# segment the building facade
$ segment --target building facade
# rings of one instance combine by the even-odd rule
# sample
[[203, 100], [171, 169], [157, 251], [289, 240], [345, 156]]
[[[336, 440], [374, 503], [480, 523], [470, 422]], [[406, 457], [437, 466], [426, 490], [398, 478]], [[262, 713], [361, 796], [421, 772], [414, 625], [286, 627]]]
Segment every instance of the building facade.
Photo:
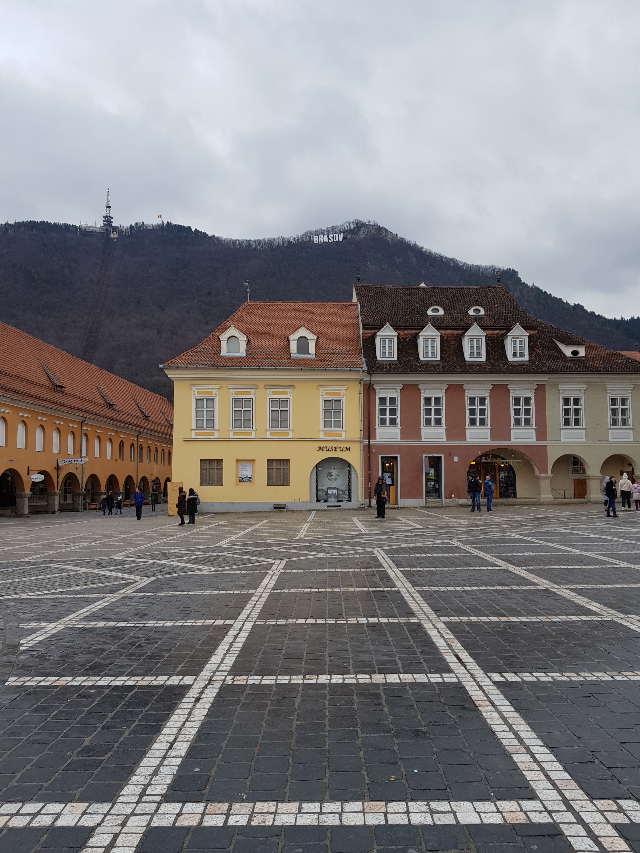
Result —
[[362, 364], [357, 303], [246, 303], [199, 345], [166, 363], [163, 368], [174, 383], [175, 422], [173, 480], [198, 491], [203, 511], [265, 510], [280, 506], [287, 509], [359, 505], [363, 498], [361, 475], [361, 392]]
[[106, 492], [128, 499], [139, 484], [148, 497], [152, 490], [163, 491], [171, 477], [173, 408], [168, 400], [0, 322], [0, 512], [23, 516], [39, 512], [79, 511], [100, 501]]
[[633, 424], [634, 411], [640, 416], [640, 363], [629, 356], [609, 350], [546, 324], [527, 314], [503, 287], [396, 287], [357, 285], [353, 292], [360, 308], [364, 360], [367, 373], [363, 390], [363, 423], [364, 457], [368, 484], [383, 474], [390, 487], [392, 506], [415, 506], [466, 499], [470, 473], [493, 479], [497, 500], [521, 500], [546, 503], [570, 498], [600, 501], [603, 475], [640, 474], [640, 457]]

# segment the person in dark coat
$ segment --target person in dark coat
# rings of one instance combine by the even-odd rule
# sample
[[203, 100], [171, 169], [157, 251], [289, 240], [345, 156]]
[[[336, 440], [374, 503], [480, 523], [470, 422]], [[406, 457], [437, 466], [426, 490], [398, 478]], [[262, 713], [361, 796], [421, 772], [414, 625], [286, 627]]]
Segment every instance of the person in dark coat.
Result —
[[376, 500], [377, 518], [385, 518], [385, 506], [388, 499], [388, 489], [381, 475], [374, 487], [374, 495]]
[[608, 500], [606, 517], [611, 517], [611, 510], [613, 510], [613, 517], [617, 517], [616, 506], [616, 500], [618, 496], [616, 481], [615, 477], [610, 477], [610, 478], [605, 487], [605, 493]]
[[494, 486], [491, 480], [489, 475], [487, 475], [483, 484], [485, 499], [486, 497], [487, 512], [492, 512], [492, 504], [494, 493]]
[[481, 501], [480, 503], [482, 486], [476, 474], [473, 474], [468, 483], [468, 492], [471, 498], [471, 510], [472, 514], [477, 508], [477, 512], [481, 512]]
[[116, 516], [119, 512], [122, 516], [123, 499], [121, 494], [120, 494], [117, 499], [115, 504], [116, 512]]
[[188, 524], [195, 524], [195, 516], [198, 511], [199, 497], [193, 488], [189, 488], [189, 492], [186, 501], [186, 508], [189, 518]]
[[150, 497], [150, 501], [151, 507], [152, 512], [155, 512], [158, 501], [158, 496], [157, 492], [153, 491], [152, 492]]
[[113, 492], [109, 491], [106, 497], [106, 501], [108, 513], [108, 515], [112, 515], [114, 506], [114, 499]]
[[107, 501], [106, 496], [103, 496], [100, 503], [100, 506], [102, 510], [103, 514], [103, 517], [106, 513], [107, 505]]
[[144, 493], [140, 487], [138, 487], [134, 496], [134, 500], [137, 520], [141, 520], [142, 516], [142, 509], [144, 502]]
[[180, 518], [180, 525], [185, 525], [184, 516], [186, 510], [186, 494], [183, 488], [179, 487], [178, 499], [176, 505], [177, 509], [177, 513]]

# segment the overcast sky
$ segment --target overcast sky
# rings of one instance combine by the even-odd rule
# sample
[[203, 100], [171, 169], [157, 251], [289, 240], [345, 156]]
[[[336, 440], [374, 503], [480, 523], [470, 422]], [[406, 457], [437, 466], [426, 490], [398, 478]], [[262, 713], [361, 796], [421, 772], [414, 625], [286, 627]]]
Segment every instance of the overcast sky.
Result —
[[432, 250], [470, 262], [514, 267], [531, 284], [610, 316], [640, 315], [640, 3], [636, 0], [534, 0], [313, 0], [110, 0], [106, 4], [84, 0], [0, 0], [0, 221], [40, 219], [77, 223], [101, 217], [106, 187], [110, 185], [116, 222], [171, 220], [223, 236], [248, 237], [290, 235], [356, 218], [371, 219]]

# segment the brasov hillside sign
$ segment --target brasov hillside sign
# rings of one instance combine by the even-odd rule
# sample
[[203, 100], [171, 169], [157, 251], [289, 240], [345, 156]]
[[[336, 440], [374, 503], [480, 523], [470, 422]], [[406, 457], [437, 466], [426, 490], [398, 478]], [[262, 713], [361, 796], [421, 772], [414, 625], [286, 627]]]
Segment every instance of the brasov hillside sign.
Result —
[[344, 236], [343, 232], [334, 232], [326, 234], [317, 234], [311, 235], [310, 240], [314, 243], [325, 243], [338, 242], [342, 241]]

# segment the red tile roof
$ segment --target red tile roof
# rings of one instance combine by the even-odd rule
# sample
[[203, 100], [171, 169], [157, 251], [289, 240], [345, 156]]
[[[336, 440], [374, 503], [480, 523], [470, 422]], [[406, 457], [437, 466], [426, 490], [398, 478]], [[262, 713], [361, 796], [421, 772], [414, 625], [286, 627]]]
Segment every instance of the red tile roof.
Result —
[[[297, 369], [342, 368], [362, 368], [362, 361], [357, 303], [333, 302], [246, 302], [200, 344], [165, 363], [163, 367], [213, 367], [236, 368], [261, 367], [285, 367]], [[317, 336], [315, 358], [303, 359], [291, 357], [288, 337], [303, 326]], [[246, 357], [221, 356], [220, 335], [232, 325], [248, 337]]]
[[73, 356], [0, 321], [0, 394], [19, 399], [25, 403], [40, 404], [78, 418], [82, 416], [126, 429], [170, 439], [172, 434], [173, 408], [167, 399]]
[[637, 361], [640, 361], [640, 352], [636, 351], [619, 351], [621, 355], [631, 358]]

